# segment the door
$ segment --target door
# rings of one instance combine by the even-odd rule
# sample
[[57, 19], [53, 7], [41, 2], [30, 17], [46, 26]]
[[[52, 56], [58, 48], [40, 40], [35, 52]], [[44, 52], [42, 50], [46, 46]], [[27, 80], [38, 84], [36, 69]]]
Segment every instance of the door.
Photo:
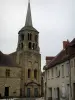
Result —
[[34, 97], [38, 97], [38, 89], [36, 88], [34, 88]]
[[49, 88], [49, 91], [48, 100], [52, 100], [52, 88]]
[[59, 87], [57, 87], [57, 96], [58, 100], [60, 100], [59, 89]]
[[30, 88], [27, 88], [27, 97], [30, 97]]
[[9, 96], [9, 87], [5, 87], [5, 96]]

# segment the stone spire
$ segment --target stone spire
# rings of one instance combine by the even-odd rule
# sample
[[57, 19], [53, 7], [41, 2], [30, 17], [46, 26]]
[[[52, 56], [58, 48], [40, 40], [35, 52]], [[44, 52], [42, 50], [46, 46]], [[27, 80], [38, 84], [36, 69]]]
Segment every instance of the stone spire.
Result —
[[28, 2], [28, 6], [26, 18], [25, 26], [32, 26], [32, 22], [31, 11], [30, 4], [30, 0]]

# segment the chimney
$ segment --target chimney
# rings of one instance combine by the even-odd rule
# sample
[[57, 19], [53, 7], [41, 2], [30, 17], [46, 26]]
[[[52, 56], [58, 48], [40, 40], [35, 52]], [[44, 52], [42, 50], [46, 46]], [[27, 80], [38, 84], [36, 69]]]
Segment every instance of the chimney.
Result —
[[69, 43], [68, 39], [67, 41], [63, 41], [63, 49], [66, 49], [69, 44]]

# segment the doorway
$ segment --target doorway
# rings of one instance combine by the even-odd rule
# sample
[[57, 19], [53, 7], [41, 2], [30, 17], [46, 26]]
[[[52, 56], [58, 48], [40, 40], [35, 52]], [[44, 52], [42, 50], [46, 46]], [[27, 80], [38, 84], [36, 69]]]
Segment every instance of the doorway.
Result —
[[5, 87], [5, 96], [9, 96], [9, 87]]
[[34, 88], [34, 97], [38, 97], [38, 88]]
[[27, 88], [27, 97], [30, 97], [30, 88]]

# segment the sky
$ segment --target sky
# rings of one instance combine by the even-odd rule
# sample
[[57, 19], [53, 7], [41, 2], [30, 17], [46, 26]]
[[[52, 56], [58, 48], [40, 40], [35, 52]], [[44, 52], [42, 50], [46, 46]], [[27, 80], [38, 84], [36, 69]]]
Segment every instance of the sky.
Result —
[[[63, 46], [62, 42], [67, 40], [72, 41], [73, 38], [75, 38], [75, 27], [74, 29], [75, 23], [75, 0], [31, 0], [31, 7], [32, 19], [33, 25], [39, 32], [39, 42], [41, 57], [41, 67], [42, 69], [46, 62], [45, 59], [46, 56], [54, 56], [58, 54], [63, 48]], [[6, 54], [8, 54], [15, 51], [17, 47], [18, 37], [18, 32], [25, 24], [26, 14], [27, 12], [28, 0], [0, 0], [0, 51], [1, 51]]]

